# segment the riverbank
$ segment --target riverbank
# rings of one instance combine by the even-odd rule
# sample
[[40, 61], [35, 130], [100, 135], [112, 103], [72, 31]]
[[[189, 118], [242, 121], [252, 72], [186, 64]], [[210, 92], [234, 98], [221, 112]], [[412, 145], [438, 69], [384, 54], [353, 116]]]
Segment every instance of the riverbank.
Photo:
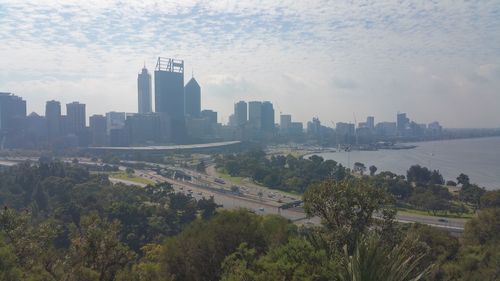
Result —
[[351, 167], [357, 162], [363, 163], [367, 167], [373, 165], [378, 168], [377, 172], [388, 171], [401, 175], [406, 175], [406, 171], [413, 165], [418, 165], [426, 167], [432, 170], [439, 170], [446, 180], [455, 180], [459, 174], [463, 173], [469, 176], [472, 183], [476, 183], [490, 190], [500, 189], [500, 137], [491, 137], [489, 138], [459, 139], [459, 140], [420, 142], [416, 148], [407, 150], [351, 151], [346, 152], [344, 151], [332, 153], [320, 153], [315, 155], [320, 156], [327, 160], [333, 160], [347, 167]]

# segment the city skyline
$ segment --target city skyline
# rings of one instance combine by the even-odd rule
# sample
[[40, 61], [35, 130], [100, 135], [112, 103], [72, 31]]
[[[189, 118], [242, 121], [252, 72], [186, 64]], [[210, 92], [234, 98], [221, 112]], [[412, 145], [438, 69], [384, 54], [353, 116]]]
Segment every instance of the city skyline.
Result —
[[145, 60], [148, 70], [153, 71], [155, 58], [159, 55], [182, 58], [186, 63], [186, 73], [193, 73], [203, 89], [202, 106], [217, 111], [223, 123], [227, 123], [235, 102], [239, 100], [270, 100], [274, 102], [277, 121], [279, 112], [292, 114], [295, 121], [305, 122], [316, 116], [325, 123], [352, 120], [353, 112], [360, 117], [375, 115], [378, 121], [391, 121], [397, 111], [406, 112], [416, 120], [427, 123], [438, 120], [446, 127], [499, 127], [500, 89], [500, 15], [500, 4], [496, 1], [483, 1], [476, 3], [405, 3], [397, 5], [376, 1], [358, 5], [338, 3], [308, 2], [259, 3], [240, 1], [236, 4], [214, 1], [209, 3], [184, 1], [180, 3], [163, 4], [146, 1], [141, 4], [93, 1], [56, 4], [49, 1], [30, 4], [23, 1], [3, 1], [0, 5], [0, 36], [3, 42], [0, 52], [5, 67], [0, 71], [0, 91], [13, 92], [29, 101], [28, 112], [42, 113], [47, 100], [57, 100], [64, 104], [77, 100], [88, 105], [88, 115], [117, 111], [135, 112], [137, 105], [137, 73]]

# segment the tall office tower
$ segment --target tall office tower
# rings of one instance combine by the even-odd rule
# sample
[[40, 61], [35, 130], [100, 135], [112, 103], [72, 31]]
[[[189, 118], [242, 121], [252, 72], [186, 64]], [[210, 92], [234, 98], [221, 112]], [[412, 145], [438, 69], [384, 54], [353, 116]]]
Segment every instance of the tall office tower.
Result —
[[409, 124], [409, 118], [407, 118], [406, 113], [398, 113], [397, 116], [397, 129], [398, 133], [403, 133]]
[[285, 115], [280, 115], [280, 131], [284, 133], [288, 133], [291, 127], [292, 121], [291, 115], [287, 114], [283, 114]]
[[170, 131], [168, 135], [174, 142], [181, 143], [185, 138], [185, 116], [184, 93], [184, 64], [183, 60], [163, 58], [159, 57], [157, 61], [155, 72], [155, 111], [162, 114], [165, 118], [170, 120]]
[[66, 104], [67, 116], [69, 129], [68, 133], [78, 134], [82, 132], [85, 128], [86, 126], [86, 121], [85, 104], [84, 104], [77, 102], [71, 102], [73, 103]]
[[374, 117], [372, 116], [368, 116], [366, 121], [366, 125], [368, 129], [373, 130], [375, 128]]
[[209, 123], [212, 124], [217, 124], [217, 122], [218, 116], [216, 111], [210, 110], [205, 110], [201, 111], [201, 117], [207, 119], [208, 119]]
[[46, 102], [45, 113], [45, 114], [47, 121], [47, 129], [48, 137], [49, 141], [53, 141], [58, 138], [61, 134], [61, 106], [59, 101], [52, 100]]
[[201, 89], [199, 85], [193, 76], [184, 88], [185, 102], [185, 112], [186, 116], [189, 116], [193, 118], [199, 118], [201, 111]]
[[262, 125], [262, 102], [258, 101], [250, 101], [248, 104], [248, 121], [251, 128], [255, 129], [260, 130]]
[[151, 76], [145, 66], [144, 66], [141, 73], [138, 74], [137, 82], [138, 86], [138, 113], [147, 113], [152, 112], [152, 87]]
[[262, 116], [261, 118], [262, 122], [261, 127], [263, 131], [269, 132], [273, 132], [275, 128], [275, 114], [272, 103], [268, 101], [264, 101], [262, 104], [261, 111]]
[[92, 145], [95, 146], [102, 146], [106, 144], [107, 136], [107, 120], [105, 116], [101, 115], [93, 115], [89, 117], [89, 124], [92, 140]]
[[247, 122], [247, 103], [244, 101], [238, 101], [234, 106], [234, 120], [235, 126], [240, 127], [244, 126]]
[[3, 137], [12, 137], [20, 134], [24, 128], [25, 124], [26, 116], [26, 101], [20, 97], [13, 94], [9, 93], [0, 92], [0, 135]]

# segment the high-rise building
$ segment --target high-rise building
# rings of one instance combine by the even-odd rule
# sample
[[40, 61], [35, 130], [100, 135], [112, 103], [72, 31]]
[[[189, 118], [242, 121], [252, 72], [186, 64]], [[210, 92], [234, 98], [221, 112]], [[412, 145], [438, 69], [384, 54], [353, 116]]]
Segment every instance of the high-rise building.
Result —
[[397, 130], [399, 134], [402, 134], [407, 128], [410, 122], [409, 123], [409, 118], [407, 118], [406, 113], [398, 113], [397, 116]]
[[145, 66], [144, 66], [142, 70], [138, 75], [137, 81], [138, 87], [138, 113], [147, 113], [152, 112], [152, 87], [151, 76]]
[[11, 93], [0, 92], [0, 131], [3, 135], [11, 133], [22, 129], [22, 125], [26, 117], [26, 101], [22, 99], [22, 98]]
[[287, 114], [284, 114], [280, 115], [280, 131], [283, 133], [288, 133], [290, 129], [292, 121], [292, 119], [291, 115]]
[[395, 136], [397, 133], [397, 123], [395, 122], [379, 122], [381, 123], [377, 123], [375, 127], [376, 134], [380, 135], [381, 136]]
[[320, 135], [322, 132], [322, 126], [320, 121], [319, 118], [315, 117], [313, 117], [312, 121], [307, 122], [307, 133], [309, 134], [316, 135]]
[[183, 60], [169, 59], [158, 57], [155, 73], [155, 111], [164, 115], [170, 120], [170, 130], [169, 135], [174, 142], [180, 143], [184, 141], [186, 133], [185, 132], [185, 115], [184, 92], [184, 64]]
[[366, 122], [366, 127], [371, 130], [373, 130], [375, 127], [374, 117], [372, 116], [368, 116]]
[[238, 101], [234, 106], [234, 120], [235, 126], [240, 127], [244, 126], [247, 122], [247, 103], [244, 101]]
[[29, 146], [34, 147], [40, 147], [41, 145], [46, 143], [47, 139], [47, 119], [43, 116], [41, 116], [34, 112], [33, 112], [27, 116], [26, 121], [26, 142]]
[[160, 113], [149, 113], [145, 114], [135, 114], [128, 116], [125, 122], [125, 129], [128, 135], [128, 139], [130, 143], [134, 145], [150, 143], [157, 143], [163, 140], [163, 136], [161, 135], [164, 130], [162, 129], [163, 123]]
[[185, 112], [186, 116], [189, 116], [193, 118], [199, 118], [201, 111], [201, 89], [199, 85], [193, 76], [189, 81], [184, 88], [185, 102]]
[[354, 136], [355, 132], [355, 125], [351, 123], [338, 122], [336, 125], [336, 134], [340, 136]]
[[109, 112], [107, 113], [106, 114], [106, 122], [107, 134], [109, 135], [111, 130], [116, 129], [121, 129], [125, 126], [126, 114], [125, 112]]
[[91, 142], [93, 146], [102, 146], [106, 144], [107, 136], [107, 125], [106, 127], [107, 122], [106, 117], [102, 115], [93, 115], [89, 117], [89, 125], [91, 134], [92, 142]]
[[304, 134], [303, 133], [303, 123], [301, 122], [292, 122], [289, 129], [289, 133], [296, 136]]
[[210, 124], [217, 124], [217, 118], [218, 120], [217, 112], [216, 112], [212, 110], [205, 110], [201, 111], [201, 117], [207, 119], [208, 119]]
[[84, 130], [86, 126], [86, 119], [85, 104], [84, 104], [77, 102], [73, 102], [66, 105], [68, 122], [69, 124], [69, 133], [78, 134]]
[[55, 140], [60, 136], [61, 136], [61, 106], [59, 101], [52, 100], [46, 102], [45, 113], [45, 118], [46, 116], [48, 138], [50, 142], [54, 141]]
[[264, 101], [262, 104], [261, 111], [262, 116], [261, 119], [262, 122], [261, 127], [262, 130], [268, 132], [273, 132], [275, 128], [275, 114], [274, 110], [273, 105], [272, 103], [268, 101]]
[[248, 104], [248, 122], [251, 128], [255, 129], [260, 130], [262, 126], [262, 102], [258, 101], [250, 101]]

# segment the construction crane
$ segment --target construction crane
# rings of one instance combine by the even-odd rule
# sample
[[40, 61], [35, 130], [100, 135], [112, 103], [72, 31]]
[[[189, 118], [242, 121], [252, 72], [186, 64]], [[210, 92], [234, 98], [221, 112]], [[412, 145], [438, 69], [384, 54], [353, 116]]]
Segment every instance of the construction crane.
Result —
[[354, 128], [355, 140], [355, 144], [357, 148], [358, 145], [358, 139], [356, 127], [357, 123], [357, 119], [355, 114], [353, 111], [354, 123]]

